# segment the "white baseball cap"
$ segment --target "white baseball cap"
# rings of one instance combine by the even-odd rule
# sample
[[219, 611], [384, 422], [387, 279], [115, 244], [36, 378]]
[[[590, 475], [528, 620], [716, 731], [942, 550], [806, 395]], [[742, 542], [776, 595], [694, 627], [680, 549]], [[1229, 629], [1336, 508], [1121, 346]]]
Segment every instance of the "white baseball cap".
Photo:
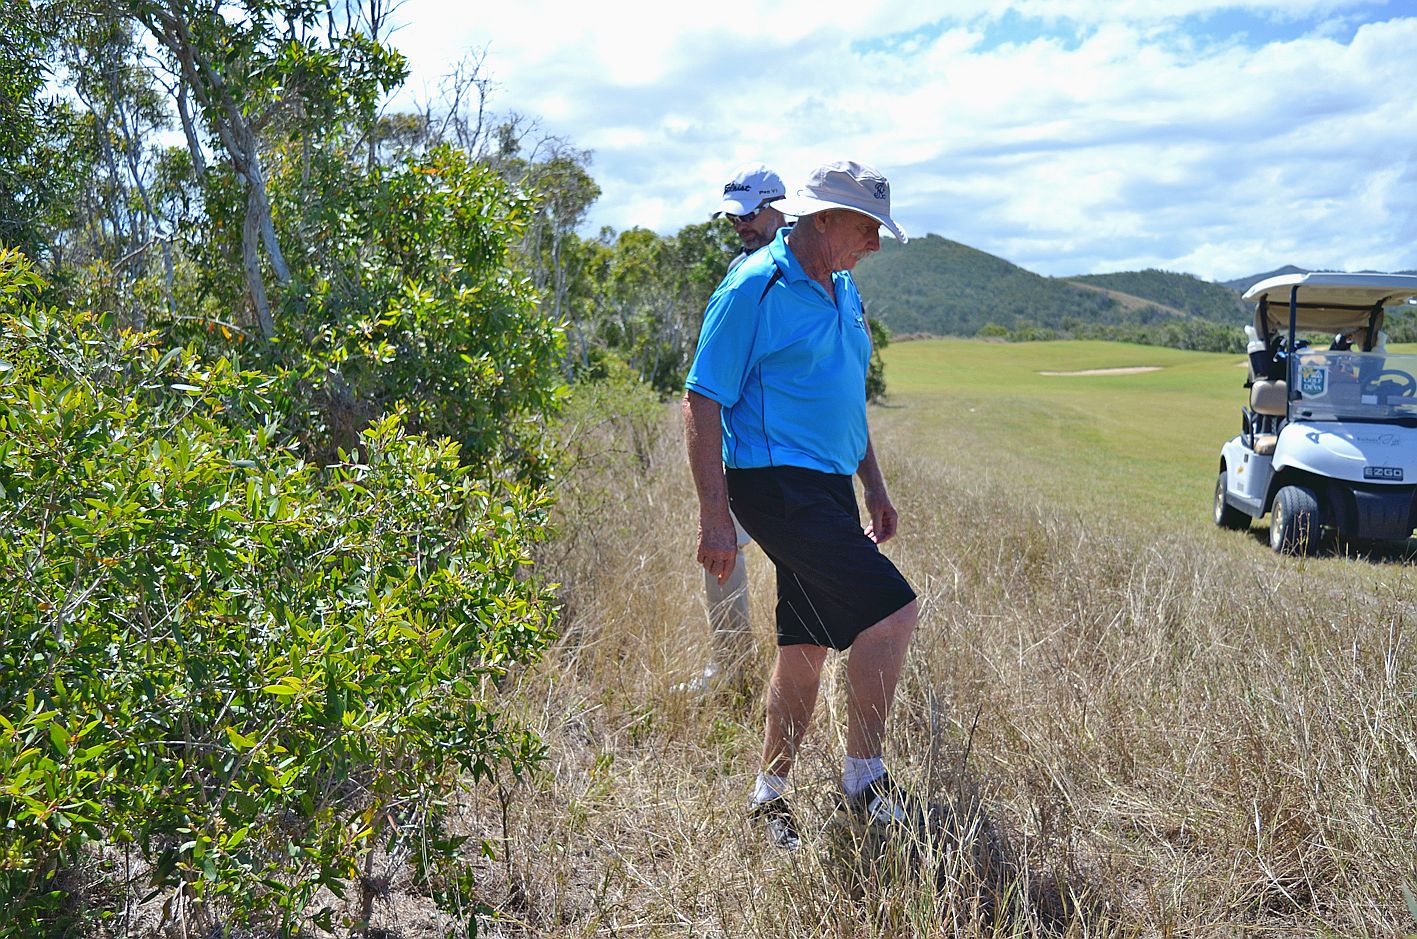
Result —
[[730, 181], [723, 187], [722, 200], [712, 217], [725, 213], [736, 215], [745, 215], [752, 212], [764, 203], [786, 196], [786, 189], [779, 175], [762, 163], [750, 163], [739, 167]]
[[782, 198], [773, 205], [785, 214], [800, 217], [831, 209], [846, 209], [866, 215], [887, 229], [903, 244], [909, 241], [904, 230], [890, 218], [890, 188], [887, 179], [871, 166], [850, 161], [835, 161], [820, 166], [811, 173], [805, 186], [795, 196]]

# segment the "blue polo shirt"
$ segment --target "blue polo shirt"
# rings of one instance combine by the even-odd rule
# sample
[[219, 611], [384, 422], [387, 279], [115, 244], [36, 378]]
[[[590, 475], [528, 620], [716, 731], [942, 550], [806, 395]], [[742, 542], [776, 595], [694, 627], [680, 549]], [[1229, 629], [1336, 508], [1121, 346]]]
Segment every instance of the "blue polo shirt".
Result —
[[773, 466], [794, 466], [847, 475], [855, 473], [867, 447], [865, 382], [871, 347], [858, 292], [848, 271], [833, 273], [834, 300], [808, 276], [786, 245], [784, 228], [772, 243], [750, 256], [730, 272], [710, 298], [686, 388], [717, 402], [722, 407], [723, 461], [729, 468], [746, 469]]

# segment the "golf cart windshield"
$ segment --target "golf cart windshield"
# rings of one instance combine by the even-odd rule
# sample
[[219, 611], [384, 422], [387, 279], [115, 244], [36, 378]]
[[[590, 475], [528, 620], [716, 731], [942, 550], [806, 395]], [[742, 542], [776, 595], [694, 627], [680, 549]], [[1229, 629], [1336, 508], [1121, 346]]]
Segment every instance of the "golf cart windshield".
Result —
[[1335, 351], [1305, 352], [1298, 353], [1291, 377], [1296, 393], [1290, 405], [1291, 418], [1316, 421], [1352, 420], [1378, 422], [1417, 419], [1417, 355], [1388, 354], [1380, 352]]

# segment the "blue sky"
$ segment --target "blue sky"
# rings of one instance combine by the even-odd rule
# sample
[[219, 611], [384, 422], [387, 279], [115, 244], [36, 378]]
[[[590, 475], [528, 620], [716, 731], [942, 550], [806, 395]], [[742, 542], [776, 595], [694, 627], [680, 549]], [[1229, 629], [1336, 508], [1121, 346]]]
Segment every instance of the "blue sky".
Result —
[[938, 233], [1052, 276], [1157, 267], [1225, 280], [1286, 264], [1352, 269], [1417, 269], [1417, 63], [1417, 0], [1136, 0], [1110, 3], [1091, 0], [830, 0], [732, 5], [594, 4], [528, 0], [493, 7], [442, 0], [406, 0], [394, 42], [410, 59], [413, 75], [392, 108], [426, 98], [460, 55], [486, 48], [486, 68], [497, 85], [490, 107], [537, 117], [543, 130], [593, 152], [592, 172], [604, 191], [588, 222], [589, 231], [638, 225], [666, 232], [707, 217], [734, 166], [752, 160], [770, 163], [794, 189], [816, 164], [843, 157], [874, 164], [891, 178], [895, 217], [913, 234]]

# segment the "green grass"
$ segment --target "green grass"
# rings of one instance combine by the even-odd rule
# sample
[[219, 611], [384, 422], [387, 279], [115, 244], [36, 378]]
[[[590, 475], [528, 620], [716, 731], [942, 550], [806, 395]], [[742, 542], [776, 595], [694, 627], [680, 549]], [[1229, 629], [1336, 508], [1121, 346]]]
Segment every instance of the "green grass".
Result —
[[[942, 339], [897, 343], [884, 350], [890, 402], [877, 419], [906, 422], [916, 443], [916, 455], [951, 462], [974, 461], [985, 478], [1009, 477], [1010, 488], [1020, 483], [1040, 496], [1089, 511], [1112, 506], [1170, 522], [1182, 517], [1207, 522], [1220, 445], [1239, 430], [1239, 411], [1245, 400], [1243, 357], [1118, 343], [1081, 341], [1012, 344]], [[1158, 371], [1127, 374], [1050, 376], [1042, 372], [1138, 367], [1158, 367]]]

